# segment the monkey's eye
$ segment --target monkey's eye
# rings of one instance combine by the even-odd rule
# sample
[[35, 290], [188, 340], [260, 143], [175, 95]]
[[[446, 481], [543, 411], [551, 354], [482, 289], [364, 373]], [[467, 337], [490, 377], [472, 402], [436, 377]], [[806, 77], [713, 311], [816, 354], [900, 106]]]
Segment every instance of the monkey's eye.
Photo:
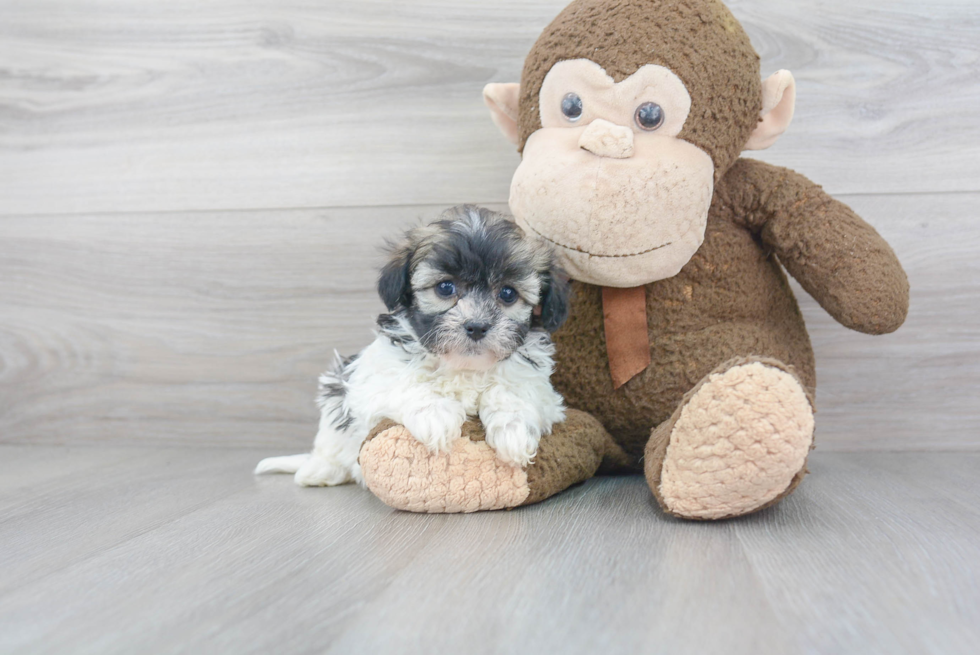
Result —
[[518, 298], [518, 294], [516, 290], [508, 286], [504, 286], [500, 291], [498, 295], [499, 299], [505, 304], [509, 305], [514, 303]]
[[636, 109], [635, 116], [635, 121], [640, 128], [647, 131], [655, 130], [663, 124], [665, 119], [665, 115], [661, 106], [653, 102], [647, 102], [642, 104]]
[[566, 119], [571, 122], [575, 122], [581, 118], [583, 111], [583, 103], [581, 98], [575, 93], [568, 93], [563, 97], [561, 104], [561, 110]]
[[454, 295], [456, 292], [455, 284], [451, 281], [447, 280], [437, 284], [435, 288], [437, 295], [447, 298]]

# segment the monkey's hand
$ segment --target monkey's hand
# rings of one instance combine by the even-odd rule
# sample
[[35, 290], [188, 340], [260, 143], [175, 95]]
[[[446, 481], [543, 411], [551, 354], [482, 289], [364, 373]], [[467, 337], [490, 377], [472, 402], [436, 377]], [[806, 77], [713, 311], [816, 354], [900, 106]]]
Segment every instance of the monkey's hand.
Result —
[[734, 165], [725, 178], [731, 197], [747, 227], [758, 234], [786, 269], [821, 306], [844, 326], [869, 334], [882, 334], [892, 332], [902, 325], [908, 312], [909, 288], [907, 277], [894, 252], [880, 235], [846, 205], [832, 198], [817, 185], [798, 173], [750, 159], [741, 159]]

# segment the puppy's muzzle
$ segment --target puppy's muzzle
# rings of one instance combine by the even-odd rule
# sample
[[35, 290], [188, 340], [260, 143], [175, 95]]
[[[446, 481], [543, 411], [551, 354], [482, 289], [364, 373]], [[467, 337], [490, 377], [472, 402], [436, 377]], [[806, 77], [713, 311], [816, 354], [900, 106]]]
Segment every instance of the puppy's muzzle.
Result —
[[489, 323], [471, 320], [464, 323], [464, 328], [468, 337], [474, 341], [479, 341], [484, 338], [491, 327]]

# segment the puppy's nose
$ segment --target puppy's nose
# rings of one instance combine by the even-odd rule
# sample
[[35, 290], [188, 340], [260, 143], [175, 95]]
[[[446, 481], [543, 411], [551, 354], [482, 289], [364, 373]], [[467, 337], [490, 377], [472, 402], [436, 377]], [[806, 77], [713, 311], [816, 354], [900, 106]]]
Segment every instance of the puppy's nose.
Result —
[[476, 321], [468, 321], [464, 323], [464, 327], [469, 338], [475, 341], [479, 341], [485, 337], [491, 326], [488, 323]]
[[579, 141], [579, 147], [601, 157], [620, 158], [630, 158], [633, 154], [633, 131], [628, 127], [621, 126], [602, 119], [595, 119], [588, 126], [582, 134]]

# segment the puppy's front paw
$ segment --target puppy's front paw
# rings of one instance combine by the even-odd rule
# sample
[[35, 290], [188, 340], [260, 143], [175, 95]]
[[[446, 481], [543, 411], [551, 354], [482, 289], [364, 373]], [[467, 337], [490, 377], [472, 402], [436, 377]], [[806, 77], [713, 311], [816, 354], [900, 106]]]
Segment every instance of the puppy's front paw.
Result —
[[540, 435], [536, 434], [520, 416], [514, 415], [498, 415], [489, 416], [484, 420], [486, 432], [487, 443], [496, 451], [498, 458], [505, 462], [523, 468], [531, 463], [537, 451]]
[[315, 486], [334, 486], [344, 484], [353, 480], [352, 471], [337, 460], [313, 453], [300, 467], [295, 473], [294, 480], [297, 485], [310, 487]]
[[448, 451], [451, 443], [461, 437], [461, 428], [466, 419], [466, 412], [460, 403], [446, 399], [440, 399], [420, 408], [416, 411], [406, 415], [403, 424], [415, 438], [433, 452], [442, 451]]

